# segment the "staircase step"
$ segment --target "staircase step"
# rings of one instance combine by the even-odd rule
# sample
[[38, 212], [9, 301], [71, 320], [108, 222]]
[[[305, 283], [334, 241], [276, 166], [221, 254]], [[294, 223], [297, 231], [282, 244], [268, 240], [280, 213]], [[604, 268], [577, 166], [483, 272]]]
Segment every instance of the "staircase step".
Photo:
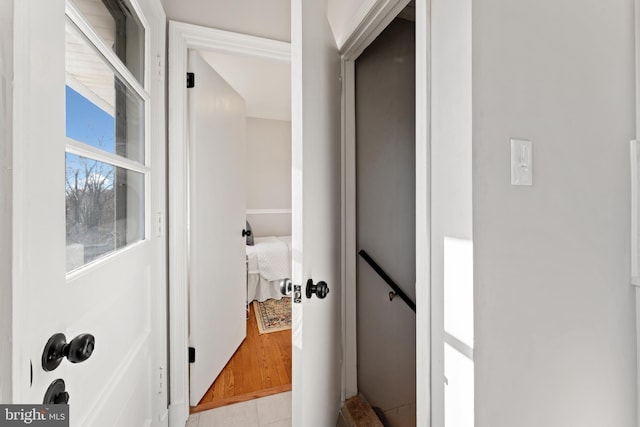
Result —
[[383, 423], [380, 420], [371, 406], [362, 395], [357, 395], [346, 400], [341, 410], [337, 425], [337, 427], [384, 427]]

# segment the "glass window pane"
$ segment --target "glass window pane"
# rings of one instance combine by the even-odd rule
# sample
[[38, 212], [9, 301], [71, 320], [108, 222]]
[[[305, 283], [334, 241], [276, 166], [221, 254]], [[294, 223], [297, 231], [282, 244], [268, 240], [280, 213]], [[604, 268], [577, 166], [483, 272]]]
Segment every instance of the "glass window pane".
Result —
[[138, 162], [144, 163], [144, 100], [126, 84], [119, 77], [106, 61], [70, 21], [66, 24], [66, 136], [84, 143]]
[[80, 267], [98, 258], [128, 245], [144, 239], [144, 178], [143, 174], [72, 154], [66, 152], [66, 268], [67, 272]]
[[103, 40], [108, 47], [110, 47], [141, 84], [144, 84], [144, 44], [145, 30], [135, 12], [129, 1], [121, 0], [74, 0], [73, 2], [84, 17]]

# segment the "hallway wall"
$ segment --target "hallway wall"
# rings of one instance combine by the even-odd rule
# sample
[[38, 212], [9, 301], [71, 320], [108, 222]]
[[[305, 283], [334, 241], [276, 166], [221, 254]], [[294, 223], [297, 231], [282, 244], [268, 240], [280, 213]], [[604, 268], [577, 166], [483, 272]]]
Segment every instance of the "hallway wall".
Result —
[[339, 48], [343, 45], [346, 39], [355, 28], [354, 23], [357, 17], [362, 18], [375, 4], [376, 0], [328, 0], [328, 19], [335, 39]]
[[[636, 426], [636, 365], [634, 292], [630, 283], [630, 201], [629, 140], [634, 137], [634, 0], [589, 1], [575, 0], [484, 0], [473, 5], [473, 193], [475, 255], [476, 369], [476, 427], [597, 427], [608, 426], [627, 427]], [[510, 186], [509, 139], [515, 137], [533, 141], [533, 187]]]
[[11, 222], [12, 214], [12, 122], [13, 118], [12, 111], [13, 96], [12, 92], [13, 78], [13, 0], [0, 0], [0, 402], [7, 402], [11, 393], [11, 347], [12, 309], [12, 226]]
[[[355, 62], [356, 143], [356, 196], [357, 250], [364, 249], [415, 302], [415, 31], [413, 22], [396, 18]], [[399, 297], [389, 302], [388, 294], [391, 289], [359, 255], [356, 264], [358, 388], [373, 406], [381, 407], [393, 426], [415, 426], [415, 330], [416, 315]]]
[[[473, 308], [473, 284], [472, 277], [473, 265], [469, 265], [469, 255], [459, 249], [465, 245], [472, 246], [474, 237], [472, 195], [472, 59], [471, 19], [472, 0], [434, 0], [432, 4], [431, 101], [431, 267], [432, 332], [434, 343], [443, 343], [445, 331], [468, 346], [474, 349]], [[433, 346], [431, 350], [433, 387], [432, 396], [434, 425], [443, 425], [445, 418], [449, 426], [469, 426], [472, 421], [474, 381], [473, 363], [447, 343]]]
[[290, 0], [236, 0], [232, 1], [214, 0], [164, 0], [165, 9], [168, 19], [219, 29], [262, 37], [289, 42], [290, 38], [290, 23], [291, 7]]

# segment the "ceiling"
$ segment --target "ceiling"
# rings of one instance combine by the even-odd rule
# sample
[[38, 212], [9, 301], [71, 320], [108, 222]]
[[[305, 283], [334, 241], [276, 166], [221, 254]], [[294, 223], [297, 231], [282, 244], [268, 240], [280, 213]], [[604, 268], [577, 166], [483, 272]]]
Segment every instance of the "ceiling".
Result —
[[248, 56], [236, 55], [207, 51], [198, 51], [203, 59], [208, 62], [217, 73], [245, 99], [247, 117], [291, 121], [291, 75], [290, 62], [262, 59]]

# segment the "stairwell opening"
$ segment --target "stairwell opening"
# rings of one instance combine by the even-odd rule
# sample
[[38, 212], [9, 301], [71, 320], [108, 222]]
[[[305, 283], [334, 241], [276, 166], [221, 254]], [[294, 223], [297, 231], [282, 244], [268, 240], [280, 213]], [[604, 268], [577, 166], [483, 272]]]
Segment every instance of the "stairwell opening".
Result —
[[[416, 254], [415, 219], [415, 21], [411, 3], [364, 51], [355, 62], [356, 199], [356, 251], [364, 250], [397, 285], [410, 301], [415, 302]], [[356, 272], [357, 350], [357, 389], [377, 411], [386, 426], [416, 426], [416, 374], [415, 313], [362, 256], [357, 256]]]

